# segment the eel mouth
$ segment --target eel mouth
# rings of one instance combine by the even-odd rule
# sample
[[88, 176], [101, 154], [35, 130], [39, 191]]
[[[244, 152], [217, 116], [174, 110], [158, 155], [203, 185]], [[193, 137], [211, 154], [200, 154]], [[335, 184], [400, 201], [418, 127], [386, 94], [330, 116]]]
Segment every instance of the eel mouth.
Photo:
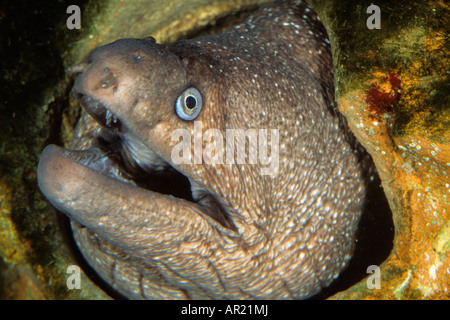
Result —
[[92, 143], [93, 147], [87, 150], [69, 151], [65, 149], [64, 154], [73, 160], [86, 166], [91, 169], [115, 179], [128, 183], [132, 187], [137, 187], [194, 202], [193, 198], [190, 183], [188, 178], [173, 168], [170, 163], [166, 162], [155, 153], [137, 137], [129, 137], [123, 134], [124, 128], [121, 121], [100, 101], [95, 99], [88, 95], [75, 92], [75, 96], [80, 104], [87, 112], [93, 118], [104, 128]]
[[[145, 190], [185, 201], [179, 201], [179, 212], [183, 212], [183, 205], [187, 202], [197, 207], [201, 213], [198, 218], [205, 218], [203, 214], [212, 218], [224, 227], [235, 230], [235, 227], [220, 202], [208, 191], [191, 185], [190, 179], [175, 169], [169, 162], [165, 161], [154, 152], [137, 137], [122, 133], [124, 129], [121, 122], [102, 102], [87, 95], [75, 92], [75, 96], [84, 109], [103, 127], [99, 134], [91, 142], [92, 147], [85, 150], [67, 150], [54, 145], [49, 145], [43, 150], [38, 167], [38, 181], [40, 189], [53, 205], [61, 211], [73, 217], [75, 209], [67, 209], [76, 198], [90, 196], [85, 194], [78, 196], [83, 183], [89, 188], [95, 187], [100, 197], [102, 189], [110, 189], [119, 185], [121, 189]], [[115, 194], [120, 194], [121, 190], [115, 190]], [[126, 193], [133, 194], [132, 190]]]

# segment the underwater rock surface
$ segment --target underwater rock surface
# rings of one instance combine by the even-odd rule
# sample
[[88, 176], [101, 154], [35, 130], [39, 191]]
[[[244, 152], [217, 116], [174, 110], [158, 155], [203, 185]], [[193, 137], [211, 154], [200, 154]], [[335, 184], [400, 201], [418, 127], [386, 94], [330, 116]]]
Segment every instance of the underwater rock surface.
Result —
[[448, 299], [450, 279], [450, 235], [449, 231], [450, 219], [449, 193], [450, 189], [450, 140], [449, 61], [448, 24], [450, 16], [449, 6], [440, 1], [427, 1], [419, 3], [400, 1], [393, 3], [378, 1], [381, 13], [381, 29], [369, 29], [366, 25], [366, 20], [374, 12], [366, 13], [367, 6], [336, 1], [311, 1], [328, 30], [333, 50], [335, 70], [336, 96], [340, 111], [346, 116], [355, 135], [372, 156], [392, 211], [395, 228], [394, 247], [389, 257], [381, 266], [381, 289], [368, 289], [365, 279], [351, 288], [334, 296], [335, 299]]

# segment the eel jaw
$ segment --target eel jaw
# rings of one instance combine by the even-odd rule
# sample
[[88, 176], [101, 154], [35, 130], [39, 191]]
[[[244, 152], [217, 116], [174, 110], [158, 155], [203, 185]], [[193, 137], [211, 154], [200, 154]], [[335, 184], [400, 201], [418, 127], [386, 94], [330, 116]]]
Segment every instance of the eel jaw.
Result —
[[147, 246], [146, 252], [151, 246], [154, 252], [159, 252], [158, 248], [169, 246], [179, 238], [187, 236], [186, 225], [194, 225], [192, 232], [207, 230], [213, 225], [217, 228], [218, 222], [211, 218], [204, 206], [190, 201], [159, 193], [139, 187], [122, 172], [119, 165], [98, 150], [92, 149], [81, 151], [69, 151], [54, 145], [49, 145], [43, 151], [38, 166], [38, 184], [41, 191], [54, 206], [74, 220], [118, 246], [127, 251], [143, 245]]
[[[95, 147], [85, 150], [65, 150], [52, 144], [43, 150], [38, 167], [38, 184], [41, 191], [55, 207], [92, 231], [98, 233], [99, 219], [106, 220], [116, 214], [131, 216], [142, 210], [142, 206], [149, 204], [145, 211], [151, 210], [153, 215], [167, 214], [166, 209], [169, 205], [174, 215], [183, 215], [186, 210], [196, 212], [195, 220], [201, 220], [215, 227], [221, 227], [236, 231], [234, 225], [217, 199], [208, 190], [192, 190], [189, 178], [183, 175], [160, 157], [139, 139], [129, 132], [125, 134], [121, 121], [100, 101], [88, 95], [74, 90], [74, 94], [82, 106], [102, 127], [106, 128], [93, 144]], [[159, 233], [164, 232], [164, 227], [154, 229]], [[111, 224], [118, 223], [112, 218]], [[149, 199], [155, 199], [152, 204]]]

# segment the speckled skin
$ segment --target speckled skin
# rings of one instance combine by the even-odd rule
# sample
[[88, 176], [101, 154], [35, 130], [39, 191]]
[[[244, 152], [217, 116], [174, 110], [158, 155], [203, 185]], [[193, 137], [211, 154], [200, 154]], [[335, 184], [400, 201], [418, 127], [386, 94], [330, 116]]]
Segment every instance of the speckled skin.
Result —
[[[307, 298], [317, 293], [339, 275], [351, 257], [355, 233], [364, 202], [367, 162], [348, 131], [343, 120], [333, 109], [334, 86], [330, 48], [325, 31], [312, 9], [306, 3], [278, 2], [265, 7], [246, 22], [225, 33], [166, 45], [155, 44], [151, 39], [124, 39], [93, 51], [84, 63], [74, 88], [75, 94], [97, 100], [118, 118], [121, 126], [110, 126], [111, 131], [120, 137], [127, 157], [148, 171], [165, 166], [172, 166], [188, 178], [192, 186], [193, 202], [149, 191], [115, 179], [122, 170], [113, 165], [107, 176], [79, 163], [81, 156], [50, 146], [43, 152], [38, 169], [39, 187], [52, 204], [72, 218], [75, 238], [85, 258], [104, 280], [125, 296], [136, 299], [166, 298], [221, 299], [240, 299], [257, 298], [272, 299]], [[279, 169], [275, 175], [262, 175], [258, 164], [173, 164], [170, 153], [178, 142], [171, 140], [170, 132], [183, 128], [194, 134], [194, 121], [182, 121], [174, 111], [175, 100], [187, 87], [196, 87], [202, 95], [203, 107], [195, 121], [201, 121], [204, 129], [279, 129]], [[98, 118], [100, 114], [88, 106], [88, 111]]]

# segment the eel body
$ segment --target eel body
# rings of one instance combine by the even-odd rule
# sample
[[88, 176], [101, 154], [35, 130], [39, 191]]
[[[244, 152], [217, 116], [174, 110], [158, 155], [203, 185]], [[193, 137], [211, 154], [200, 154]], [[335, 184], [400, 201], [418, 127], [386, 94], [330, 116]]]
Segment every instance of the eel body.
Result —
[[141, 39], [122, 39], [93, 51], [76, 69], [80, 72], [74, 86], [74, 94], [88, 114], [79, 123], [71, 151], [52, 145], [43, 150], [38, 169], [38, 181], [41, 191], [55, 207], [70, 217], [75, 239], [85, 259], [105, 281], [124, 296], [134, 299], [250, 299], [302, 299], [312, 296], [335, 280], [350, 260], [366, 191], [367, 161], [348, 129], [344, 120], [335, 109], [332, 59], [325, 29], [312, 9], [302, 1], [279, 1], [263, 7], [243, 24], [221, 34], [159, 45], [152, 37]]

